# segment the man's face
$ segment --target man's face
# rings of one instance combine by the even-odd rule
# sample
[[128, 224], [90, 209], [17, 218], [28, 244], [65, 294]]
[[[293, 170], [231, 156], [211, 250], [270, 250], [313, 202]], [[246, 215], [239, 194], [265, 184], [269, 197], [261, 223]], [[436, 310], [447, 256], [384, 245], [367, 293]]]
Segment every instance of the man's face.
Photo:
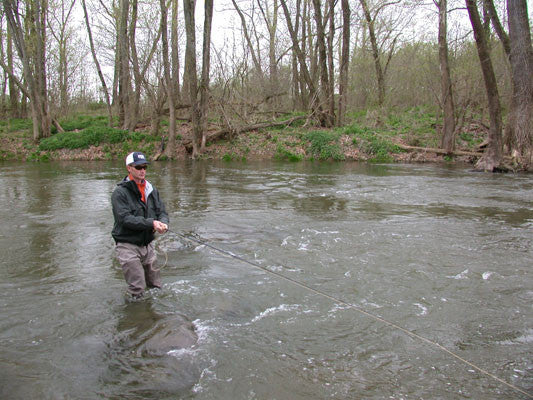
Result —
[[134, 165], [128, 165], [127, 167], [128, 171], [134, 179], [135, 180], [139, 180], [141, 181], [145, 179], [147, 165], [145, 164], [141, 164], [143, 165], [138, 165], [132, 166]]

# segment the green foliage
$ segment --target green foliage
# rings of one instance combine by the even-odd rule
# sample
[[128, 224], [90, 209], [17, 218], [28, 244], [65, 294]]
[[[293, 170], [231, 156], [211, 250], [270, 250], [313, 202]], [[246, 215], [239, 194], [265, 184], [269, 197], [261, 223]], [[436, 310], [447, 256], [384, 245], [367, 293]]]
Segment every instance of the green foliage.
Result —
[[222, 158], [223, 161], [228, 162], [234, 161], [237, 160], [244, 162], [246, 161], [246, 157], [243, 155], [244, 156], [239, 156], [237, 153], [233, 152], [229, 153], [225, 153]]
[[[389, 153], [398, 153], [403, 151], [403, 150], [386, 139], [382, 137], [376, 132], [366, 127], [361, 127], [355, 124], [345, 128], [344, 132], [347, 134], [353, 135], [352, 143], [365, 153], [374, 156], [368, 161], [381, 163], [386, 162], [391, 162], [394, 160]], [[397, 119], [394, 123], [398, 123]]]
[[275, 155], [274, 157], [278, 160], [287, 160], [293, 162], [297, 162], [302, 160], [303, 159], [303, 155], [295, 153], [285, 147], [282, 143], [278, 143]]
[[81, 149], [99, 145], [103, 143], [113, 144], [123, 142], [127, 140], [137, 143], [143, 140], [150, 141], [154, 140], [154, 138], [146, 134], [138, 132], [129, 133], [128, 131], [105, 127], [91, 127], [78, 132], [69, 132], [59, 133], [48, 138], [43, 139], [39, 145], [39, 150], [45, 150], [50, 151], [62, 148], [73, 149]]
[[[81, 130], [86, 129], [90, 127], [108, 127], [108, 118], [105, 116], [95, 116], [97, 117], [82, 115], [78, 115], [72, 118], [64, 119], [58, 121], [63, 129], [68, 132], [69, 131]], [[52, 129], [52, 133], [56, 132], [55, 127]]]
[[338, 132], [316, 131], [308, 132], [303, 138], [310, 143], [310, 153], [319, 160], [323, 160], [332, 159], [338, 161], [343, 160], [344, 156], [338, 143], [341, 134]]
[[236, 155], [233, 153], [225, 153], [222, 158], [222, 160], [226, 162], [230, 162], [233, 161], [233, 160]]
[[344, 132], [343, 133], [347, 135], [362, 136], [366, 135], [372, 132], [371, 128], [358, 126], [360, 125], [353, 124], [344, 128]]
[[23, 131], [28, 131], [32, 129], [32, 123], [31, 119], [27, 119], [11, 118], [12, 119], [0, 120], [0, 132], [6, 133], [10, 132]]
[[471, 132], [461, 132], [459, 135], [459, 139], [465, 142], [470, 147], [474, 147], [482, 143], [482, 138], [478, 137], [477, 137]]
[[39, 162], [46, 162], [50, 161], [49, 156], [48, 154], [39, 154], [41, 153], [37, 151], [30, 154], [27, 159], [28, 161]]

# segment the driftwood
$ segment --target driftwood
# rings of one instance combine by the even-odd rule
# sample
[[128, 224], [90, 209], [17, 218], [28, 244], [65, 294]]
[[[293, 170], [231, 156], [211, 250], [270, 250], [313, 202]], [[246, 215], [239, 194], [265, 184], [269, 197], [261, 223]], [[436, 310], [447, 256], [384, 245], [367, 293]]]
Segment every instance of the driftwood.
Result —
[[[303, 120], [307, 118], [307, 116], [297, 116], [284, 121], [274, 122], [262, 122], [241, 127], [233, 128], [227, 128], [221, 129], [216, 131], [208, 132], [206, 136], [206, 143], [213, 141], [219, 138], [223, 137], [228, 134], [237, 135], [242, 133], [264, 128], [275, 127], [288, 126], [295, 122], [299, 120]], [[181, 143], [189, 152], [192, 150], [192, 140], [189, 138], [184, 138]]]
[[57, 120], [58, 119], [52, 118], [51, 122], [56, 128], [59, 133], [64, 133], [65, 131]]
[[475, 152], [456, 150], [451, 153], [443, 149], [434, 148], [430, 148], [411, 146], [404, 145], [395, 143], [395, 145], [405, 150], [412, 151], [427, 152], [445, 155], [466, 156], [480, 157], [484, 154], [480, 152]]
[[[468, 156], [480, 158], [484, 154], [481, 152], [476, 152], [456, 150], [450, 153], [445, 150], [441, 149], [433, 148], [426, 148], [422, 147], [410, 146], [394, 143], [399, 147], [405, 150], [410, 151], [428, 152], [433, 153], [445, 155], [464, 156]], [[515, 169], [510, 165], [506, 163], [515, 161], [511, 156], [505, 155], [503, 157], [503, 161], [497, 170], [503, 172], [512, 171]]]

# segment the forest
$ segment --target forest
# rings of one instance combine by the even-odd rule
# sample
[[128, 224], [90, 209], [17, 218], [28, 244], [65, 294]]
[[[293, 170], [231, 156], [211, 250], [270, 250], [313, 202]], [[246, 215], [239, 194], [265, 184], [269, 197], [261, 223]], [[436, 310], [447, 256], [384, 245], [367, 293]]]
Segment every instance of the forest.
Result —
[[153, 158], [173, 159], [182, 148], [192, 159], [201, 158], [208, 145], [219, 140], [232, 140], [243, 135], [269, 135], [269, 129], [295, 127], [312, 131], [327, 143], [333, 137], [317, 134], [352, 127], [364, 119], [365, 143], [373, 143], [389, 115], [427, 109], [432, 115], [433, 146], [415, 139], [394, 143], [404, 151], [428, 151], [452, 157], [462, 153], [456, 142], [474, 127], [482, 133], [474, 168], [482, 171], [533, 170], [533, 54], [528, 0], [203, 0], [1, 0], [0, 33], [0, 59], [1, 71], [0, 114], [4, 127], [19, 119], [28, 119], [32, 142], [44, 149], [51, 138], [67, 133], [84, 135], [84, 127], [70, 128], [68, 117], [100, 114], [101, 126], [90, 134], [120, 141], [129, 133], [142, 132], [153, 139]]

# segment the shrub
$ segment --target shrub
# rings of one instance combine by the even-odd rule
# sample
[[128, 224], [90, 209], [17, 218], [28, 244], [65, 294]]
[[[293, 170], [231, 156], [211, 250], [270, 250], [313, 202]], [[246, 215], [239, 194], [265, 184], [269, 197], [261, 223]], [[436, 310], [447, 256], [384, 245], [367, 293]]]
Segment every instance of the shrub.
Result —
[[81, 130], [86, 129], [90, 127], [104, 127], [108, 126], [108, 118], [105, 116], [99, 116], [95, 117], [89, 116], [79, 115], [73, 118], [59, 121], [62, 128], [66, 131], [70, 131]]
[[6, 120], [0, 120], [0, 128], [2, 128], [2, 131], [7, 132], [25, 131], [27, 130], [31, 131], [32, 127], [32, 119], [11, 118]]
[[285, 147], [282, 143], [278, 143], [277, 148], [275, 155], [276, 160], [287, 160], [293, 162], [297, 162], [302, 160], [303, 159], [303, 155], [295, 153]]
[[311, 143], [309, 150], [312, 155], [320, 160], [324, 160], [331, 159], [339, 161], [344, 159], [344, 156], [338, 144], [340, 133], [335, 132], [317, 131], [312, 131], [305, 135], [304, 139]]
[[233, 153], [225, 153], [222, 158], [223, 161], [228, 162], [230, 162], [237, 156]]
[[42, 140], [39, 145], [39, 150], [56, 150], [62, 148], [72, 149], [87, 148], [92, 145], [96, 146], [102, 143], [117, 143], [122, 142], [128, 139], [130, 135], [127, 131], [104, 127], [92, 127], [79, 132], [69, 132], [59, 133], [51, 137]]

